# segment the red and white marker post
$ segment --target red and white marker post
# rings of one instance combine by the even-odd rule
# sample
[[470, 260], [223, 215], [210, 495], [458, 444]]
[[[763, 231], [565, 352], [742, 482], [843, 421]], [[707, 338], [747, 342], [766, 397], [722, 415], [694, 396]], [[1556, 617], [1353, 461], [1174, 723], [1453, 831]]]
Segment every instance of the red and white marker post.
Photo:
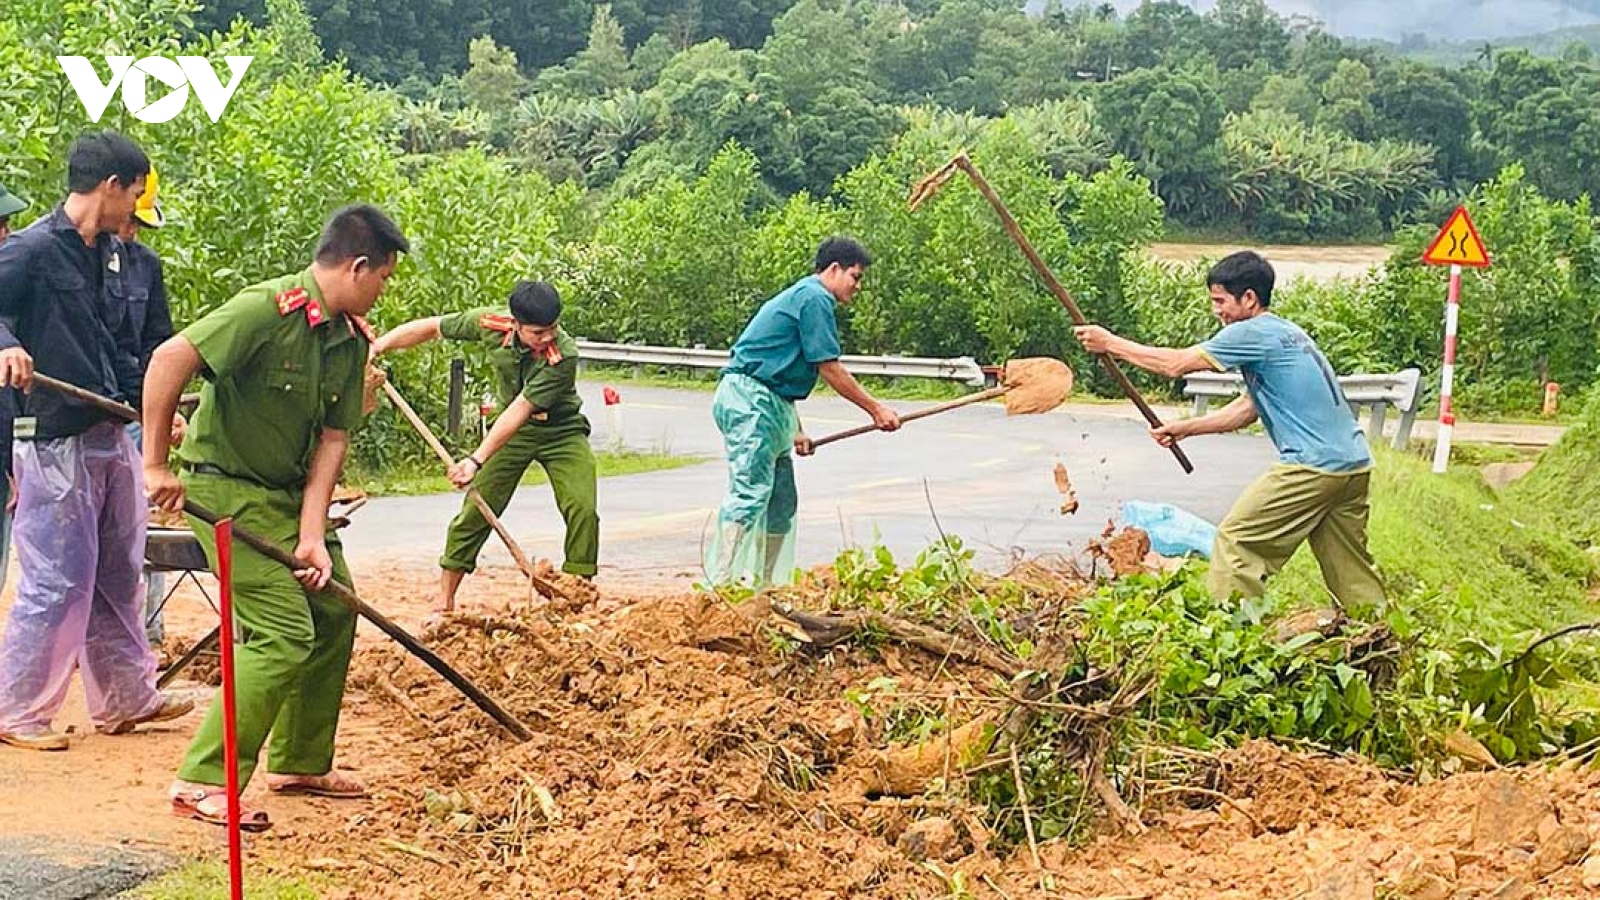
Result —
[[1453, 388], [1459, 317], [1459, 302], [1462, 268], [1458, 263], [1450, 266], [1450, 272], [1445, 319], [1443, 367], [1441, 373], [1438, 428], [1432, 470], [1436, 473], [1442, 473], [1446, 471], [1451, 449], [1452, 436], [1455, 419], [1453, 411]]
[[234, 900], [243, 900], [242, 867], [241, 804], [238, 768], [237, 719], [235, 688], [234, 627], [232, 599], [233, 523], [231, 517], [215, 525], [218, 569], [221, 624], [220, 632], [222, 683], [221, 689], [224, 712], [224, 747], [226, 774], [230, 898]]
[[1453, 408], [1453, 393], [1459, 320], [1459, 302], [1463, 267], [1487, 267], [1490, 263], [1488, 251], [1463, 205], [1455, 210], [1423, 255], [1423, 261], [1429, 264], [1450, 266], [1450, 273], [1445, 317], [1443, 366], [1441, 372], [1440, 408], [1433, 468], [1434, 473], [1444, 473], [1447, 468], [1455, 419]]

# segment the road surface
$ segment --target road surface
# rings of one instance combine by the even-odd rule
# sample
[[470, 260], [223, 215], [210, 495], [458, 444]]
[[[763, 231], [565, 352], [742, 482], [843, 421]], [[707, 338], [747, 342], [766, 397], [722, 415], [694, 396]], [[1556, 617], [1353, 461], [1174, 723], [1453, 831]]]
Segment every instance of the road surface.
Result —
[[[910, 424], [897, 434], [870, 434], [828, 446], [796, 464], [800, 501], [799, 563], [804, 567], [830, 561], [844, 548], [881, 542], [906, 561], [939, 537], [940, 531], [963, 538], [985, 568], [1000, 568], [1014, 551], [1034, 555], [1075, 550], [1101, 531], [1125, 499], [1169, 502], [1217, 522], [1243, 487], [1274, 460], [1272, 446], [1260, 435], [1214, 436], [1185, 443], [1197, 472], [1186, 476], [1169, 453], [1154, 444], [1129, 407], [1099, 406], [1008, 418], [999, 404], [982, 404]], [[706, 463], [680, 469], [602, 479], [599, 490], [602, 530], [602, 576], [698, 577], [701, 546], [726, 484], [721, 441], [710, 416], [711, 392], [623, 386], [620, 425], [614, 429], [596, 381], [580, 383], [598, 447], [614, 446], [705, 457]], [[354, 564], [434, 564], [446, 525], [460, 506], [460, 495], [376, 498], [358, 512], [343, 539]], [[547, 485], [521, 488], [503, 519], [529, 553], [560, 560], [561, 523]], [[817, 436], [867, 421], [850, 403], [829, 395], [800, 404], [807, 433]], [[1075, 516], [1061, 516], [1051, 470], [1057, 456], [1068, 466], [1082, 506]], [[487, 566], [510, 566], [510, 555], [492, 538], [480, 563]], [[916, 408], [917, 403], [895, 402], [900, 411]]]

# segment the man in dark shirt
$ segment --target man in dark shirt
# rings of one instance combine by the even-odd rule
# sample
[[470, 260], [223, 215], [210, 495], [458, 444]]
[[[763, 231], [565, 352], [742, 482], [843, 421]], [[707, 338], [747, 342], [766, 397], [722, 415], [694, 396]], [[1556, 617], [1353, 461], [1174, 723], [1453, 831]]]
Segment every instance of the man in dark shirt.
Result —
[[[135, 395], [142, 396], [143, 378], [154, 350], [173, 334], [172, 318], [165, 290], [162, 263], [153, 249], [139, 242], [139, 233], [145, 229], [157, 230], [165, 225], [164, 212], [158, 198], [158, 175], [152, 164], [143, 194], [139, 198], [132, 216], [117, 230], [126, 252], [124, 278], [128, 303], [129, 327], [123, 330], [121, 364], [127, 368], [129, 378], [141, 386]], [[161, 661], [168, 659], [161, 649], [165, 636], [162, 610], [166, 581], [162, 572], [149, 572], [146, 576], [144, 620], [147, 638]], [[185, 422], [180, 415], [174, 417], [171, 444], [176, 447], [182, 443]], [[135, 448], [143, 446], [141, 423], [131, 423], [126, 427]]]
[[81, 667], [91, 718], [101, 732], [121, 734], [142, 723], [176, 718], [192, 709], [192, 702], [161, 694], [155, 687], [156, 661], [143, 630], [141, 578], [147, 515], [140, 457], [120, 422], [99, 409], [46, 390], [32, 391], [34, 370], [96, 393], [138, 404], [140, 388], [122, 357], [131, 327], [126, 280], [127, 250], [116, 234], [133, 213], [150, 168], [147, 157], [132, 141], [110, 131], [81, 135], [68, 153], [68, 198], [50, 214], [0, 246], [0, 385], [25, 391], [14, 425], [14, 464], [19, 496], [13, 533], [21, 575], [0, 650], [0, 741], [29, 749], [64, 750], [69, 742], [50, 725], [64, 701], [74, 666]]

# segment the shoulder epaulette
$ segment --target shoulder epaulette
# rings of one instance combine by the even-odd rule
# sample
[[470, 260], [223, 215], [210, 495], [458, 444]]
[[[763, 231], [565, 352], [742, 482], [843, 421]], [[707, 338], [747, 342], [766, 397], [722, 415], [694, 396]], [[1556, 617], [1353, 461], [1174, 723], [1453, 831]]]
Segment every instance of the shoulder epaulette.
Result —
[[509, 346], [513, 340], [515, 335], [516, 322], [513, 317], [487, 313], [479, 316], [479, 326], [484, 329], [502, 334], [501, 346]]
[[280, 316], [286, 316], [295, 311], [304, 308], [306, 312], [306, 319], [309, 325], [314, 327], [319, 325], [327, 319], [321, 307], [310, 295], [304, 287], [294, 287], [276, 294], [276, 303]]
[[516, 322], [512, 317], [494, 314], [484, 314], [479, 317], [479, 326], [486, 329], [501, 333], [506, 333], [514, 331]]
[[281, 317], [305, 306], [310, 300], [309, 293], [302, 287], [296, 287], [281, 292], [276, 295], [276, 304]]

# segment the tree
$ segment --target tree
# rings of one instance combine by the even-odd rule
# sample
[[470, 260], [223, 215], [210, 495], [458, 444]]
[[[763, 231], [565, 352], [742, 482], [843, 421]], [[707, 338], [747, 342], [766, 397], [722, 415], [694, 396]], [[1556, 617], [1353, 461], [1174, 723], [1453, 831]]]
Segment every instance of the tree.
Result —
[[1547, 87], [1518, 102], [1511, 111], [1496, 122], [1495, 137], [1508, 158], [1520, 159], [1529, 178], [1546, 193], [1563, 200], [1574, 200], [1584, 193], [1600, 197], [1600, 161], [1596, 160], [1594, 148], [1600, 147], [1600, 116], [1591, 99], [1583, 101], [1559, 87]]
[[632, 87], [634, 76], [624, 41], [623, 29], [614, 16], [610, 4], [603, 3], [596, 6], [589, 33], [587, 45], [565, 64], [544, 69], [536, 79], [535, 86], [540, 93], [583, 98], [596, 98]]
[[1274, 69], [1281, 68], [1287, 60], [1290, 41], [1290, 36], [1281, 17], [1271, 10], [1264, 0], [1218, 0], [1216, 8], [1206, 16], [1205, 40], [1212, 58], [1221, 69], [1238, 69], [1259, 61]]
[[869, 79], [866, 55], [861, 43], [841, 38], [858, 30], [860, 23], [848, 13], [824, 7], [819, 0], [801, 0], [774, 23], [772, 35], [763, 46], [759, 55], [758, 73], [769, 77], [778, 95], [794, 110], [809, 110], [823, 93], [836, 86], [846, 86], [870, 96], [877, 93]]
[[516, 53], [509, 48], [499, 46], [492, 37], [483, 36], [473, 40], [469, 47], [470, 66], [462, 78], [462, 91], [467, 102], [479, 109], [492, 114], [507, 114], [516, 104], [526, 86], [526, 80], [518, 69]]
[[1175, 0], [1143, 0], [1126, 18], [1124, 33], [1129, 68], [1153, 68], [1167, 62], [1194, 58], [1206, 52], [1201, 36], [1205, 21], [1189, 5]]
[[1272, 74], [1263, 82], [1260, 91], [1251, 103], [1251, 110], [1278, 110], [1294, 116], [1306, 124], [1311, 124], [1316, 118], [1321, 101], [1317, 93], [1303, 77], [1280, 74]]
[[1197, 207], [1214, 170], [1216, 147], [1224, 111], [1216, 92], [1208, 82], [1193, 73], [1161, 69], [1138, 70], [1101, 87], [1095, 100], [1099, 127], [1111, 138], [1114, 148], [1136, 162], [1142, 174], [1154, 184], [1158, 193], [1177, 211]]
[[1353, 58], [1339, 61], [1334, 71], [1323, 84], [1322, 93], [1324, 103], [1317, 115], [1318, 124], [1341, 131], [1360, 140], [1366, 138], [1372, 127], [1374, 112], [1369, 98], [1374, 90], [1371, 70], [1362, 62]]
[[1377, 137], [1431, 144], [1436, 150], [1436, 164], [1443, 179], [1475, 179], [1478, 175], [1471, 146], [1473, 130], [1471, 103], [1459, 87], [1430, 67], [1410, 63], [1379, 70], [1372, 96], [1374, 113], [1373, 130]]

